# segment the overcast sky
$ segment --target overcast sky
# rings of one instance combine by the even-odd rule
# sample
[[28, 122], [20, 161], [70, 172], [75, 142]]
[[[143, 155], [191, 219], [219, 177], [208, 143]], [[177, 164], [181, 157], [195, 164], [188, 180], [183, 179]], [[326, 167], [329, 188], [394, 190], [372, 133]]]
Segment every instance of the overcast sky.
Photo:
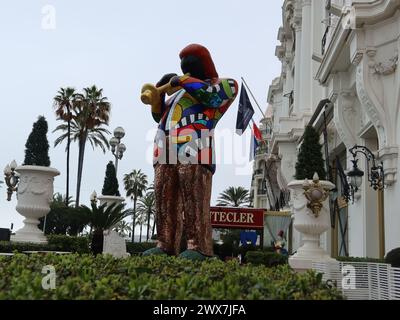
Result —
[[[267, 93], [269, 84], [280, 72], [280, 63], [274, 55], [278, 29], [281, 24], [281, 0], [220, 0], [216, 1], [206, 0], [195, 2], [172, 0], [166, 1], [106, 0], [46, 0], [0, 0], [0, 108], [1, 112], [0, 157], [1, 169], [14, 158], [20, 165], [24, 159], [24, 145], [38, 115], [44, 115], [48, 121], [51, 165], [62, 172], [55, 180], [55, 192], [65, 193], [65, 145], [53, 149], [53, 144], [57, 135], [50, 132], [58, 125], [52, 109], [52, 99], [60, 87], [72, 86], [79, 90], [93, 84], [104, 89], [104, 93], [112, 104], [110, 131], [119, 125], [125, 128], [126, 136], [123, 140], [128, 149], [119, 165], [118, 174], [122, 193], [122, 176], [134, 169], [141, 169], [153, 180], [153, 170], [149, 156], [152, 149], [153, 130], [156, 126], [147, 107], [140, 102], [140, 90], [143, 84], [157, 82], [163, 74], [172, 72], [181, 73], [178, 54], [182, 48], [191, 43], [199, 43], [208, 47], [221, 77], [231, 77], [240, 82], [240, 77], [244, 77], [263, 109], [267, 106]], [[213, 179], [213, 205], [220, 192], [229, 186], [239, 186], [250, 187], [251, 166], [247, 166], [250, 142], [250, 136], [234, 136], [238, 103], [237, 99], [217, 126], [216, 140], [222, 141], [223, 147], [218, 142], [217, 157], [221, 159]], [[94, 151], [88, 145], [84, 166], [81, 198], [83, 203], [88, 203], [90, 194], [95, 190], [101, 193], [107, 161], [114, 159], [110, 152], [103, 154], [100, 149]], [[6, 188], [2, 185], [0, 201], [0, 227], [8, 227], [14, 222], [15, 230], [21, 227], [23, 218], [15, 211], [16, 201], [14, 196], [11, 202], [6, 202]], [[75, 199], [77, 160], [77, 147], [74, 143], [71, 150], [71, 194]], [[255, 121], [261, 120], [261, 113], [256, 109]]]

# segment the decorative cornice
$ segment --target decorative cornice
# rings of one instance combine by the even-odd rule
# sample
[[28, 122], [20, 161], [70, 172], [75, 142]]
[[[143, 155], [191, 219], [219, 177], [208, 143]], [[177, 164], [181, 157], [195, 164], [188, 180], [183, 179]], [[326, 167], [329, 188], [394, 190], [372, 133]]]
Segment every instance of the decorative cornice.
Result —
[[375, 0], [368, 2], [363, 2], [359, 1], [353, 2], [353, 6], [355, 15], [356, 26], [360, 26], [364, 24], [374, 24], [378, 22], [388, 18], [394, 15], [397, 10], [400, 6], [400, 0]]
[[351, 59], [351, 64], [355, 65], [353, 66], [358, 66], [361, 61], [363, 57], [363, 52], [361, 51], [356, 51], [352, 58]]

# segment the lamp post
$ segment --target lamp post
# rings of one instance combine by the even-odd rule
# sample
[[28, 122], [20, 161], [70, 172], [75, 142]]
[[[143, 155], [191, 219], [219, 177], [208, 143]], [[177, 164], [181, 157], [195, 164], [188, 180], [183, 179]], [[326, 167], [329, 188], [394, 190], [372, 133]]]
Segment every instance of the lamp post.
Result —
[[96, 204], [97, 202], [97, 195], [96, 191], [93, 191], [93, 192], [90, 197], [90, 200], [92, 204]]
[[6, 166], [4, 170], [5, 180], [7, 187], [7, 201], [11, 201], [11, 197], [13, 193], [17, 191], [18, 181], [19, 183], [19, 177], [15, 170], [17, 168], [17, 164], [15, 160], [14, 159], [11, 163]]
[[126, 150], [126, 146], [122, 143], [121, 144], [121, 139], [125, 136], [125, 132], [123, 128], [121, 127], [117, 127], [114, 131], [114, 136], [110, 139], [111, 151], [115, 158], [115, 169], [117, 174], [118, 166], [118, 161], [122, 159], [123, 155]]
[[362, 177], [364, 176], [364, 172], [358, 168], [357, 162], [358, 164], [357, 154], [361, 153], [366, 157], [367, 161], [366, 161], [368, 180], [370, 183], [370, 185], [375, 191], [384, 189], [384, 173], [383, 162], [377, 164], [375, 157], [371, 150], [364, 146], [355, 145], [354, 147], [349, 150], [353, 157], [352, 164], [353, 162], [353, 167], [347, 174], [351, 190], [352, 197], [354, 203], [354, 193], [358, 191], [362, 184]]

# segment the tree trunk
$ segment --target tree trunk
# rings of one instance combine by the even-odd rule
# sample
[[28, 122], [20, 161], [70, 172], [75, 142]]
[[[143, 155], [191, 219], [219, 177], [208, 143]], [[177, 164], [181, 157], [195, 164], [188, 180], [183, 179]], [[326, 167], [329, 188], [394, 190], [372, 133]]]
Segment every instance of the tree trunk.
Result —
[[76, 206], [78, 209], [80, 202], [80, 197], [81, 185], [82, 177], [83, 165], [85, 149], [87, 136], [87, 133], [85, 133], [82, 138], [82, 141], [80, 141], [79, 146], [78, 165], [77, 185], [76, 202]]
[[133, 219], [132, 236], [132, 243], [136, 241], [134, 239], [135, 231], [136, 209], [137, 198], [138, 197], [134, 196], [134, 202], [133, 215]]
[[101, 254], [103, 251], [103, 243], [104, 239], [103, 230], [95, 230], [93, 233], [93, 235], [91, 245], [91, 249], [93, 254], [98, 255], [96, 254]]
[[143, 224], [141, 222], [140, 227], [140, 234], [139, 243], [141, 243], [142, 233], [142, 228]]
[[154, 235], [156, 224], [156, 217], [154, 216], [153, 224], [152, 231], [152, 238]]
[[70, 167], [70, 150], [71, 136], [70, 138], [71, 130], [71, 124], [70, 113], [70, 109], [69, 105], [67, 105], [68, 119], [68, 128], [67, 147], [67, 155], [66, 182], [66, 206], [68, 206], [69, 196], [69, 185]]
[[149, 240], [150, 224], [150, 211], [148, 212], [147, 223], [147, 231], [146, 242], [150, 241]]

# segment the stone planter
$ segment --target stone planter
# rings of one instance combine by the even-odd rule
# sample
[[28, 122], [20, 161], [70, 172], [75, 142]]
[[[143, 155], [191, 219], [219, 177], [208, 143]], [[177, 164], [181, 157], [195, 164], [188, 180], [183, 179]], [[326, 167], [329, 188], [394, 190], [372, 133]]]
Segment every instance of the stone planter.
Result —
[[16, 209], [21, 215], [25, 217], [24, 223], [24, 227], [17, 231], [16, 234], [11, 237], [11, 241], [20, 242], [47, 243], [47, 240], [43, 232], [37, 227], [39, 223], [39, 219], [47, 215], [50, 210], [50, 202], [52, 201], [54, 189], [53, 185], [54, 177], [60, 175], [59, 171], [53, 168], [38, 166], [28, 166], [20, 166], [16, 168], [16, 172], [18, 173], [20, 178], [18, 186], [17, 197], [17, 204]]
[[[294, 269], [301, 272], [312, 268], [312, 262], [317, 261], [334, 261], [325, 250], [320, 247], [320, 236], [330, 228], [329, 197], [322, 202], [322, 207], [317, 217], [308, 206], [309, 202], [305, 195], [304, 185], [304, 181], [300, 180], [296, 180], [289, 183], [288, 187], [291, 191], [291, 199], [294, 216], [294, 220], [293, 227], [303, 235], [303, 240], [304, 244], [298, 249], [296, 254], [289, 258], [289, 264]], [[335, 187], [330, 181], [319, 181], [322, 188], [327, 191], [331, 190]]]
[[115, 203], [120, 204], [124, 202], [125, 200], [125, 198], [123, 197], [115, 196], [110, 196], [102, 195], [97, 197], [98, 201], [99, 199], [99, 204], [100, 206], [106, 203], [108, 207]]

